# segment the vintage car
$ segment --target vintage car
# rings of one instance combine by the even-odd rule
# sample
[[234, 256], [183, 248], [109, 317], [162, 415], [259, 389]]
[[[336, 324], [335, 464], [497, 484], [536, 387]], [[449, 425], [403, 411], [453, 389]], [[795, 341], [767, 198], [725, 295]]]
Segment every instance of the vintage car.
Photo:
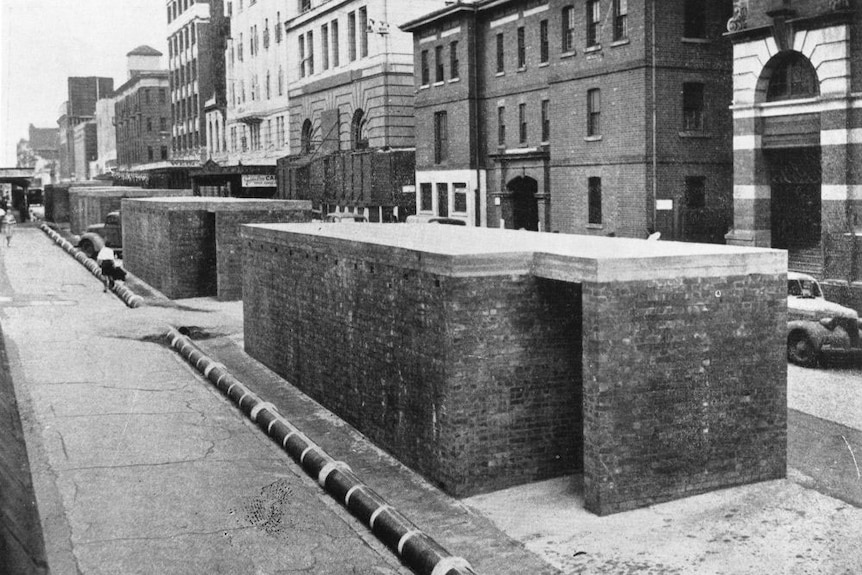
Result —
[[825, 299], [819, 284], [815, 278], [807, 274], [788, 272], [788, 318], [787, 357], [790, 362], [806, 367], [814, 367], [819, 364], [824, 365], [833, 360], [838, 360], [858, 362], [862, 355], [862, 343], [860, 343], [860, 321], [856, 311]]
[[345, 213], [334, 212], [326, 214], [323, 221], [329, 223], [364, 223], [369, 221], [367, 217], [363, 215], [344, 212]]
[[93, 259], [100, 249], [105, 246], [112, 248], [119, 256], [122, 251], [122, 229], [121, 216], [119, 211], [115, 211], [107, 214], [103, 223], [95, 224], [88, 226], [86, 232], [82, 234], [77, 243], [77, 247]]

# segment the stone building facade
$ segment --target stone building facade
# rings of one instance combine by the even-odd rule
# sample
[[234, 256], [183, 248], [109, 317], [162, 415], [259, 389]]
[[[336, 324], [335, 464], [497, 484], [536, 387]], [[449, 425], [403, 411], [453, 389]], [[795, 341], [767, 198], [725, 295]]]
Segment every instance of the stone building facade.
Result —
[[78, 165], [75, 160], [75, 127], [79, 124], [93, 120], [95, 116], [96, 103], [100, 98], [108, 96], [113, 92], [114, 86], [113, 79], [104, 77], [68, 77], [67, 82], [68, 93], [67, 100], [60, 106], [58, 122], [60, 133], [59, 166], [59, 180], [85, 180], [89, 165]]
[[[445, 5], [442, 0], [418, 0], [407, 2], [388, 0], [364, 0], [334, 1], [310, 0], [300, 4], [284, 23], [289, 56], [286, 72], [289, 102], [289, 135], [291, 154], [279, 167], [279, 193], [285, 197], [311, 199], [317, 209], [324, 211], [347, 211], [365, 214], [373, 221], [387, 221], [412, 211], [413, 195], [404, 193], [404, 186], [412, 183], [411, 177], [392, 176], [390, 172], [375, 172], [373, 167], [379, 163], [394, 167], [393, 172], [412, 171], [412, 156], [406, 159], [401, 152], [414, 150], [413, 83], [412, 37], [398, 29], [399, 24]], [[365, 156], [397, 152], [381, 162]]]
[[645, 237], [649, 230], [659, 230], [666, 238], [722, 242], [731, 219], [731, 117], [730, 112], [731, 46], [723, 36], [731, 2], [619, 0], [481, 0], [473, 3], [459, 2], [406, 24], [403, 29], [414, 33], [417, 145], [416, 200], [420, 216], [448, 215], [478, 225], [583, 234]]
[[861, 49], [854, 38], [862, 32], [862, 16], [850, 1], [784, 1], [749, 0], [736, 2], [733, 18], [727, 24], [734, 51], [733, 113], [734, 129], [734, 228], [727, 236], [729, 243], [788, 249], [789, 269], [812, 273], [824, 279], [824, 285], [831, 295], [855, 307], [862, 305], [862, 267], [859, 212], [862, 195], [862, 180], [858, 168], [862, 159], [862, 122], [857, 111], [862, 105], [859, 94]]

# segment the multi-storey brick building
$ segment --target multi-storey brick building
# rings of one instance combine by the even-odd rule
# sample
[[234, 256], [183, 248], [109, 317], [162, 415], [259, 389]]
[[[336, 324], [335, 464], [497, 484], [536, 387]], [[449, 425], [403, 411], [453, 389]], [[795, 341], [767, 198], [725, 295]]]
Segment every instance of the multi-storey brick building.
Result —
[[860, 61], [862, 48], [854, 39], [862, 32], [862, 16], [849, 0], [785, 0], [781, 2], [762, 0], [737, 1], [727, 30], [734, 47], [733, 117], [734, 127], [734, 227], [727, 240], [735, 244], [787, 248], [789, 268], [821, 275], [829, 292], [858, 308], [862, 302], [860, 286], [862, 267], [859, 217], [862, 181], [857, 168], [862, 158], [862, 120], [856, 110], [862, 106]]
[[141, 46], [127, 54], [129, 61], [129, 79], [117, 89], [113, 96], [115, 111], [114, 116], [117, 143], [116, 152], [119, 170], [128, 170], [168, 160], [171, 141], [170, 134], [171, 109], [168, 95], [170, 87], [168, 70], [160, 69], [160, 61], [162, 53], [148, 46]]
[[288, 49], [287, 79], [289, 102], [289, 136], [292, 155], [279, 163], [279, 189], [284, 197], [312, 200], [316, 208], [325, 211], [347, 211], [367, 214], [371, 221], [389, 220], [413, 212], [414, 196], [403, 192], [404, 186], [411, 184], [414, 162], [413, 61], [410, 35], [398, 30], [398, 24], [445, 5], [443, 0], [416, 0], [409, 2], [386, 0], [300, 0], [298, 12], [291, 13], [284, 24]]
[[206, 132], [204, 109], [205, 99], [212, 89], [211, 62], [212, 51], [206, 40], [210, 17], [210, 0], [167, 0], [167, 9], [170, 85], [170, 101], [172, 113], [171, 138], [171, 157], [198, 165], [205, 158]]
[[76, 179], [81, 180], [85, 178], [88, 167], [75, 164], [75, 126], [94, 119], [96, 102], [113, 91], [113, 79], [105, 77], [69, 77], [67, 81], [68, 89], [68, 100], [61, 105], [58, 121], [60, 131], [59, 176], [62, 180]]
[[458, 2], [402, 26], [414, 34], [417, 141], [416, 195], [419, 215], [449, 215], [472, 224], [570, 233], [645, 237], [652, 228], [669, 238], [720, 241], [729, 227], [731, 191], [730, 43], [722, 37], [730, 11], [730, 1], [664, 0], [660, 3], [643, 0], [481, 0], [472, 3]]

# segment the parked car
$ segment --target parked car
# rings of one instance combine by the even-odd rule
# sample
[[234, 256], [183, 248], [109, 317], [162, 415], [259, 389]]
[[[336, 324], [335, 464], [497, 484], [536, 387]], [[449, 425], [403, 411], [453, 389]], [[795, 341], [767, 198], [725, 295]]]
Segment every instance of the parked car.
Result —
[[326, 215], [323, 221], [330, 223], [363, 223], [369, 221], [366, 216], [358, 214], [344, 213], [333, 212]]
[[90, 257], [93, 258], [103, 246], [111, 247], [121, 258], [122, 248], [122, 225], [121, 216], [119, 210], [108, 213], [103, 223], [95, 224], [88, 226], [86, 232], [82, 234], [76, 246]]
[[815, 278], [807, 274], [788, 272], [788, 317], [787, 358], [793, 363], [806, 367], [814, 367], [819, 364], [824, 365], [832, 359], [842, 358], [857, 361], [862, 358], [862, 343], [860, 343], [860, 322], [858, 313], [854, 310], [826, 300], [819, 284]]

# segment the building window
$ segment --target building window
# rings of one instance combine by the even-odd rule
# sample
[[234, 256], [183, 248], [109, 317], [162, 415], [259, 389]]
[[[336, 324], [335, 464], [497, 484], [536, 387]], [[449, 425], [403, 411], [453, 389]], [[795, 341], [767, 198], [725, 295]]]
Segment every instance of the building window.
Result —
[[147, 150], [148, 156], [147, 154], [148, 160], [149, 161], [153, 161], [154, 159], [154, 151], [152, 146], [148, 146]]
[[309, 31], [306, 35], [307, 49], [307, 55], [308, 53], [307, 62], [308, 67], [307, 74], [309, 76], [314, 74], [314, 49], [313, 32]]
[[454, 41], [450, 43], [449, 51], [450, 61], [450, 79], [458, 79], [460, 73], [459, 68], [458, 45], [458, 41]]
[[438, 200], [437, 211], [437, 216], [446, 217], [449, 215], [449, 187], [448, 183], [437, 183], [437, 196]]
[[311, 0], [299, 0], [299, 11], [302, 12], [307, 11], [311, 9]]
[[574, 6], [565, 6], [562, 11], [562, 28], [561, 33], [562, 43], [561, 48], [563, 53], [574, 52], [574, 35], [575, 23]]
[[305, 77], [306, 73], [305, 50], [305, 37], [299, 34], [298, 39], [299, 68], [300, 77]]
[[685, 0], [684, 11], [684, 37], [689, 38], [706, 38], [706, 4], [705, 0]]
[[587, 122], [587, 133], [588, 137], [600, 136], [601, 132], [601, 124], [600, 120], [601, 114], [601, 95], [599, 89], [592, 89], [587, 91], [587, 111], [588, 115]]
[[521, 69], [525, 68], [527, 64], [526, 59], [525, 27], [519, 27], [517, 30], [517, 50], [518, 68]]
[[333, 67], [338, 67], [340, 64], [340, 58], [339, 33], [338, 22], [337, 20], [333, 20], [330, 25], [331, 36], [332, 64]]
[[146, 121], [147, 132], [152, 132], [153, 126], [152, 122], [152, 118], [147, 118]]
[[602, 224], [602, 201], [601, 178], [597, 177], [590, 177], [588, 180], [588, 224]]
[[628, 35], [627, 20], [627, 4], [628, 0], [613, 0], [613, 37], [614, 41], [621, 41], [627, 39]]
[[348, 26], [348, 43], [349, 59], [351, 62], [356, 60], [356, 13], [351, 11], [347, 14]]
[[549, 49], [548, 26], [548, 21], [543, 19], [540, 23], [540, 63], [547, 63], [549, 60]]
[[435, 163], [438, 164], [445, 162], [448, 158], [448, 130], [447, 113], [444, 111], [434, 113], [434, 147]]
[[267, 49], [269, 48], [270, 38], [268, 19], [265, 19], [263, 35], [263, 40], [264, 48]]
[[705, 129], [704, 98], [704, 85], [701, 83], [690, 83], [683, 83], [683, 131], [702, 131]]
[[498, 106], [498, 146], [504, 147], [506, 143], [506, 136], [505, 113], [505, 106]]
[[278, 96], [282, 96], [284, 92], [284, 76], [283, 69], [280, 64], [278, 71], [277, 80], [277, 84]]
[[431, 183], [420, 183], [420, 211], [429, 212], [433, 212], [433, 189]]
[[428, 50], [423, 50], [420, 55], [421, 81], [422, 86], [426, 86], [430, 84], [430, 72], [428, 58]]
[[444, 73], [443, 50], [443, 46], [435, 46], [435, 82], [442, 82], [445, 80]]
[[165, 132], [163, 131], [167, 131], [167, 120], [165, 117], [161, 117], [160, 120], [160, 131]]
[[496, 73], [503, 73], [505, 69], [504, 58], [504, 35], [500, 33], [496, 35]]
[[685, 204], [688, 209], [701, 209], [706, 207], [705, 188], [705, 177], [699, 176], [685, 177]]
[[528, 140], [527, 119], [527, 103], [521, 103], [518, 110], [519, 114], [519, 143], [522, 145], [526, 145]]
[[594, 47], [599, 45], [599, 27], [601, 22], [600, 15], [600, 0], [589, 0], [586, 4], [586, 22], [587, 26], [586, 33], [586, 43], [587, 47]]
[[766, 100], [771, 101], [812, 97], [817, 96], [819, 92], [819, 87], [816, 73], [811, 64], [805, 57], [798, 53], [791, 52], [784, 56], [780, 56], [775, 59], [774, 65], [770, 65], [772, 71], [767, 89]]
[[362, 6], [359, 10], [359, 24], [360, 46], [359, 53], [361, 59], [368, 55], [368, 27], [367, 8]]
[[275, 43], [281, 43], [282, 37], [282, 23], [281, 19], [280, 12], [277, 12], [274, 28]]
[[312, 135], [312, 125], [310, 120], [306, 119], [302, 125], [301, 134], [301, 154], [309, 154], [313, 152]]
[[541, 101], [541, 112], [542, 134], [542, 142], [545, 143], [550, 141], [550, 125], [549, 108], [550, 102], [546, 99]]
[[161, 146], [160, 151], [160, 156], [161, 160], [167, 160], [168, 158], [168, 150], [167, 146]]
[[268, 101], [271, 97], [271, 78], [270, 73], [271, 72], [267, 71], [265, 79], [265, 95]]
[[453, 183], [453, 212], [465, 214], [467, 213], [467, 187], [466, 183], [459, 183]]
[[243, 35], [241, 32], [239, 35], [239, 41], [237, 45], [237, 60], [243, 63], [244, 57], [243, 52], [244, 48], [243, 39]]
[[159, 99], [159, 103], [161, 104], [165, 104], [166, 102], [166, 92], [165, 88], [160, 88], [158, 89]]
[[329, 30], [327, 24], [323, 24], [321, 27], [321, 41], [322, 69], [326, 71], [329, 67]]
[[352, 149], [357, 150], [368, 149], [368, 141], [366, 133], [367, 121], [366, 115], [362, 109], [357, 109], [354, 113], [351, 123], [351, 143]]

